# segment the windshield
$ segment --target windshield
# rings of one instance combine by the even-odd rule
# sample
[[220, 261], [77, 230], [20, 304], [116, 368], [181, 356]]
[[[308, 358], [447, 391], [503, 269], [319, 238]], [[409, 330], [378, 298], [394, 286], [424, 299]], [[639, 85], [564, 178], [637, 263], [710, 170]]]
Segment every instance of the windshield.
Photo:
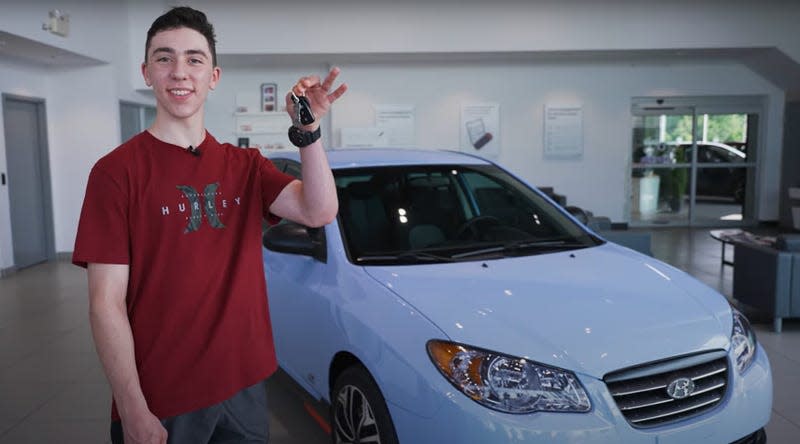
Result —
[[539, 254], [597, 245], [600, 241], [592, 237], [538, 194], [496, 166], [414, 166], [365, 168], [338, 170], [334, 172], [340, 204], [339, 223], [351, 262], [365, 265], [429, 263], [433, 262], [475, 260], [497, 257]]

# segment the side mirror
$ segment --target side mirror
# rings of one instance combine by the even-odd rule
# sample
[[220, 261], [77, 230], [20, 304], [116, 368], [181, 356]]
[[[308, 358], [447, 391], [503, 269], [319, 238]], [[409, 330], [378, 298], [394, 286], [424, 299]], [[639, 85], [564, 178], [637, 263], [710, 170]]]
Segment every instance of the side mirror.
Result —
[[296, 254], [310, 256], [323, 263], [327, 263], [327, 251], [325, 233], [323, 228], [309, 228], [293, 222], [286, 222], [271, 227], [267, 229], [263, 236], [263, 246], [272, 251], [283, 253]]

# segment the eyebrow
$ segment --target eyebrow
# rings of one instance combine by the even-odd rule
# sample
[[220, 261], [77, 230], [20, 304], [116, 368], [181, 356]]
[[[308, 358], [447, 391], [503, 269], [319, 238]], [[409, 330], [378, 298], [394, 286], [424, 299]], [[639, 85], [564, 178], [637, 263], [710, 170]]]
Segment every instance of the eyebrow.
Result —
[[[189, 55], [200, 55], [206, 58], [209, 58], [205, 51], [198, 49], [190, 49], [185, 51], [184, 50], [184, 54]], [[176, 53], [175, 49], [168, 47], [161, 47], [153, 49], [152, 53], [154, 55], [160, 52], [166, 52], [164, 53], [174, 54]]]

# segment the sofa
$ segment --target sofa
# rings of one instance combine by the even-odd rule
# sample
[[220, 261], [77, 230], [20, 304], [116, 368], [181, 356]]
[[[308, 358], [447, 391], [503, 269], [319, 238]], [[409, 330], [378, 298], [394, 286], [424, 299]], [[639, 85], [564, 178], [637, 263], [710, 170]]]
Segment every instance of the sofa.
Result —
[[781, 333], [783, 318], [800, 317], [800, 234], [784, 234], [776, 237], [773, 245], [765, 245], [760, 243], [743, 241], [734, 241], [734, 260], [733, 293], [734, 299], [772, 317], [774, 332]]

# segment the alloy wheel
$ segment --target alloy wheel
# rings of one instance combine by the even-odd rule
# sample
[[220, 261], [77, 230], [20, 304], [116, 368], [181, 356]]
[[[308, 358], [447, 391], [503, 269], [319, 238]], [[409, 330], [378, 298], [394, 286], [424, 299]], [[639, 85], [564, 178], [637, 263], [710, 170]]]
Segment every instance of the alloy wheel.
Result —
[[380, 433], [373, 410], [366, 396], [358, 387], [351, 385], [344, 385], [337, 394], [334, 415], [334, 442], [344, 444], [381, 443]]

